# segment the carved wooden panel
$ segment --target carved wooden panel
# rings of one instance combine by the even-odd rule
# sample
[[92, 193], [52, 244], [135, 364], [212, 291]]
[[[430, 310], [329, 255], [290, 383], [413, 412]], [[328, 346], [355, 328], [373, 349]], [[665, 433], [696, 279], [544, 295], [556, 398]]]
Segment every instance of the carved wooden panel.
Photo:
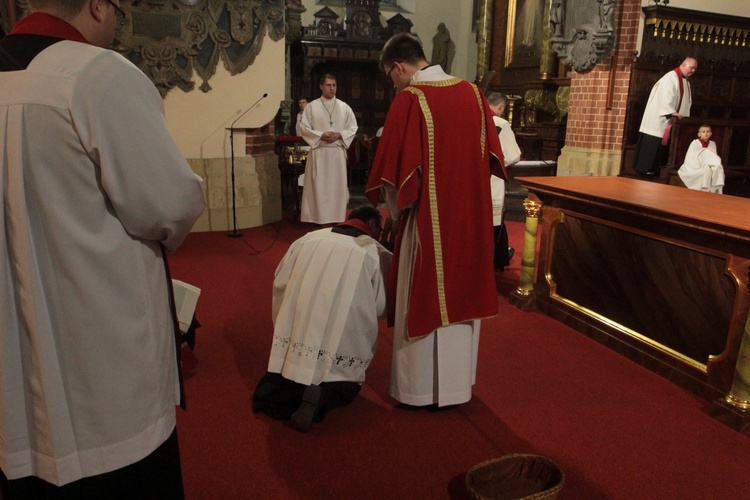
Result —
[[655, 82], [670, 70], [678, 66], [685, 57], [692, 56], [698, 59], [698, 70], [690, 79], [693, 101], [690, 119], [684, 119], [673, 128], [672, 143], [662, 174], [657, 180], [666, 183], [680, 184], [676, 172], [681, 165], [684, 153], [674, 141], [691, 141], [699, 124], [706, 123], [720, 131], [724, 144], [717, 144], [725, 169], [732, 174], [724, 194], [749, 195], [746, 185], [750, 186], [750, 169], [747, 142], [750, 125], [750, 19], [662, 6], [652, 6], [643, 9], [647, 18], [642, 40], [642, 49], [633, 66], [625, 127], [625, 148], [621, 170], [622, 176], [635, 176], [632, 166], [633, 156], [643, 113], [650, 91]]

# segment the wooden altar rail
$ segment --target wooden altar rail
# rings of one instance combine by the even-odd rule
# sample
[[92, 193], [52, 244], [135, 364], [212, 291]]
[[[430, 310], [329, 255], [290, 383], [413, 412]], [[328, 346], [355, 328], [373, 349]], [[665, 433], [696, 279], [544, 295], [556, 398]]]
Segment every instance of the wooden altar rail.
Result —
[[541, 222], [541, 244], [535, 288], [537, 308], [713, 403], [711, 412], [718, 419], [741, 431], [750, 425], [750, 277], [750, 199], [708, 193], [620, 177], [522, 177], [517, 180], [543, 203]]

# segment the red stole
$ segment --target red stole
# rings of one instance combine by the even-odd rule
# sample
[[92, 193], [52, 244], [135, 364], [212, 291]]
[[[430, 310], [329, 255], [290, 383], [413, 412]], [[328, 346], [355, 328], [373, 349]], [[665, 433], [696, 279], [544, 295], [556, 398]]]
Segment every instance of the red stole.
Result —
[[56, 17], [49, 14], [39, 12], [35, 12], [24, 17], [15, 24], [10, 34], [26, 34], [46, 36], [90, 44], [90, 42], [74, 27], [68, 23]]
[[[672, 70], [677, 74], [679, 87], [679, 98], [676, 111], [677, 113], [681, 108], [681, 103], [683, 98], [684, 92], [683, 75], [679, 67]], [[661, 145], [665, 146], [669, 140], [672, 125], [671, 120], [668, 124], [662, 139]]]
[[364, 221], [357, 219], [349, 219], [341, 223], [337, 224], [337, 226], [348, 226], [353, 227], [361, 231], [367, 235], [370, 235], [370, 229]]

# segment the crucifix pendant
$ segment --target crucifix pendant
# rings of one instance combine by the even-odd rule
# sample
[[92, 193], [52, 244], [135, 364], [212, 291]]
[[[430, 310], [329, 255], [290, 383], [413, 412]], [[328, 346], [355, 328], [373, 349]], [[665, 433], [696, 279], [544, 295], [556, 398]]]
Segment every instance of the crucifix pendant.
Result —
[[333, 122], [331, 121], [329, 121], [329, 125], [332, 126], [333, 124]]

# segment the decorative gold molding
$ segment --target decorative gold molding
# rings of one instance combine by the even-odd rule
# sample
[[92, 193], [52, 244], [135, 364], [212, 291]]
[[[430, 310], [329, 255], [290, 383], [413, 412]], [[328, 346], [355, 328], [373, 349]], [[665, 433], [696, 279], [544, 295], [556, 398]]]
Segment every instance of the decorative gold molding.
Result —
[[700, 43], [727, 45], [737, 47], [747, 47], [750, 39], [750, 30], [745, 29], [686, 22], [659, 18], [651, 18], [646, 21], [646, 26], [653, 26], [653, 31], [652, 36]]
[[534, 201], [529, 199], [525, 199], [523, 203], [524, 208], [526, 216], [532, 218], [538, 218], [542, 207], [542, 202]]

